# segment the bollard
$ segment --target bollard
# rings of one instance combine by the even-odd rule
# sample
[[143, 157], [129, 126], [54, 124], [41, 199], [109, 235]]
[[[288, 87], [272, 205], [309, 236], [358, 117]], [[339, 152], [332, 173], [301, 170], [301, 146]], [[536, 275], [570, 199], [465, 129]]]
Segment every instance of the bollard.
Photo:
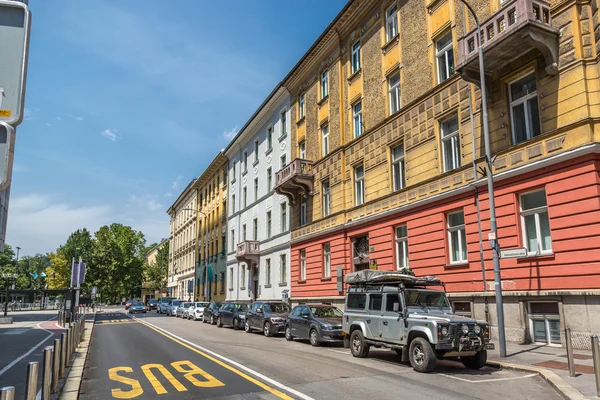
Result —
[[42, 383], [42, 400], [50, 400], [51, 387], [52, 381], [52, 373], [53, 351], [53, 346], [48, 346], [44, 348], [43, 355], [43, 360]]
[[4, 387], [0, 388], [0, 400], [14, 400], [15, 391], [15, 387], [11, 386], [7, 387]]
[[25, 392], [25, 400], [35, 400], [37, 393], [37, 386], [39, 363], [37, 362], [29, 362], [27, 370], [27, 376]]
[[57, 393], [61, 359], [61, 339], [55, 339], [54, 342], [53, 354], [52, 375], [52, 393]]
[[64, 378], [65, 372], [66, 363], [67, 345], [67, 335], [64, 331], [61, 335], [61, 351], [60, 370], [59, 372], [60, 378]]
[[597, 392], [597, 396], [600, 396], [600, 347], [599, 340], [597, 335], [593, 335], [591, 338], [592, 342], [592, 350], [593, 356], [594, 372], [596, 384]]
[[566, 327], [565, 332], [565, 337], [566, 345], [567, 357], [569, 372], [569, 376], [571, 377], [575, 377], [576, 375], [574, 359], [573, 354], [572, 340], [571, 335], [571, 329]]
[[72, 332], [70, 328], [70, 327], [66, 329], [67, 340], [67, 344], [66, 349], [67, 349], [65, 366], [70, 366], [71, 352]]

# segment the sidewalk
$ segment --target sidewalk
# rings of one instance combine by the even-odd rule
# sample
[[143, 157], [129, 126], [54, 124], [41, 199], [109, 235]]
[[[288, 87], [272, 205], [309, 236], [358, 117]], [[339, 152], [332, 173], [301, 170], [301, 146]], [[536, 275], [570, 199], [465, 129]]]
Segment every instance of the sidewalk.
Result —
[[555, 373], [561, 378], [590, 399], [598, 399], [596, 389], [592, 356], [591, 351], [583, 350], [574, 350], [574, 360], [576, 367], [577, 376], [573, 378], [569, 377], [568, 365], [566, 353], [566, 348], [532, 344], [519, 345], [519, 344], [507, 342], [507, 357], [503, 358], [499, 357], [499, 352], [497, 344], [495, 350], [488, 350], [488, 360], [548, 369]]

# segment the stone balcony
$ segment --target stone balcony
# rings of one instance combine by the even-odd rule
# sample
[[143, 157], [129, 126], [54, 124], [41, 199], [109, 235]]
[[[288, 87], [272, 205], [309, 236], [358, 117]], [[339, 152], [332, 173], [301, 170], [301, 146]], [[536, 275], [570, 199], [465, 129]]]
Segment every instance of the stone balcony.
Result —
[[312, 170], [312, 161], [297, 158], [277, 172], [275, 178], [275, 190], [278, 194], [285, 195], [289, 199], [292, 204], [296, 204], [299, 195], [312, 195], [313, 192], [314, 178]]
[[[546, 72], [552, 75], [558, 73], [559, 35], [559, 30], [553, 26], [550, 11], [550, 3], [544, 0], [508, 0], [502, 5], [500, 10], [481, 23], [482, 47], [484, 58], [485, 75], [489, 77], [494, 72], [528, 51], [538, 49], [544, 57]], [[478, 56], [479, 44], [476, 28], [458, 40], [458, 58], [456, 68], [465, 80], [480, 85]]]
[[248, 267], [259, 264], [260, 250], [260, 242], [253, 240], [246, 240], [237, 244], [236, 253], [236, 257], [238, 261], [246, 263]]

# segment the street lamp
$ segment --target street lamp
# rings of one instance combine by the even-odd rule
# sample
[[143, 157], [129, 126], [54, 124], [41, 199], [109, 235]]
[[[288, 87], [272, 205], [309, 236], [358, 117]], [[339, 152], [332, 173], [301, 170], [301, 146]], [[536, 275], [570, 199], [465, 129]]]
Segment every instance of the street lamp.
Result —
[[499, 253], [500, 249], [498, 241], [496, 216], [494, 194], [494, 188], [492, 170], [493, 164], [491, 156], [487, 101], [487, 93], [485, 81], [485, 73], [483, 51], [480, 22], [474, 10], [466, 0], [460, 0], [469, 10], [473, 16], [477, 27], [478, 53], [479, 65], [483, 126], [483, 131], [485, 151], [485, 157], [487, 166], [486, 170], [489, 202], [490, 210], [490, 240], [492, 249], [496, 305], [498, 322], [498, 330], [500, 353], [500, 357], [506, 357], [506, 347], [503, 305]]

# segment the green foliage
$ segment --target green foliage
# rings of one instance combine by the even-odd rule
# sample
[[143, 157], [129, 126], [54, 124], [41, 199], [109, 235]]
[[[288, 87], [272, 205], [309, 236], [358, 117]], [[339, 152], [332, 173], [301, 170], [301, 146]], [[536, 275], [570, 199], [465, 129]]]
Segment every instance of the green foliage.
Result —
[[46, 270], [48, 286], [49, 289], [58, 289], [67, 288], [70, 286], [71, 268], [71, 261], [66, 258], [62, 250], [59, 248], [56, 252], [47, 254], [51, 265]]
[[167, 242], [157, 250], [156, 260], [150, 264], [145, 264], [144, 268], [145, 270], [145, 279], [148, 284], [148, 289], [156, 291], [156, 290], [162, 293], [166, 291], [168, 267], [169, 242]]

